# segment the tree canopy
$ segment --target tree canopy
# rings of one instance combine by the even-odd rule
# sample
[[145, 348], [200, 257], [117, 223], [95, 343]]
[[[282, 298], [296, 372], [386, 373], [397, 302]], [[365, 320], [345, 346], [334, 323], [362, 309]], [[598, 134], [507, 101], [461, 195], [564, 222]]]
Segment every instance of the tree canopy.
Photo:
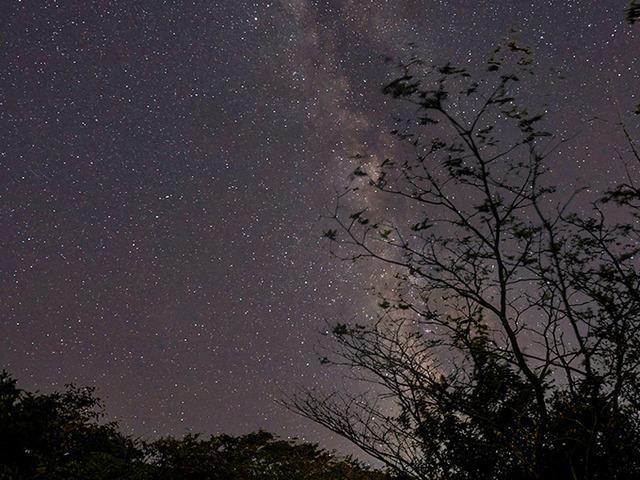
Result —
[[136, 442], [120, 433], [115, 423], [99, 421], [103, 415], [101, 403], [95, 396], [93, 389], [70, 387], [62, 393], [40, 394], [25, 391], [17, 387], [16, 381], [3, 371], [0, 375], [0, 478], [4, 480], [15, 479], [82, 479], [139, 478], [144, 471], [142, 462], [144, 455]]
[[65, 391], [46, 394], [28, 392], [19, 388], [13, 378], [4, 371], [0, 375], [0, 480], [116, 480], [376, 480], [390, 478], [382, 472], [373, 470], [350, 457], [340, 457], [311, 443], [301, 443], [278, 439], [271, 434], [263, 431], [237, 437], [222, 435], [205, 438], [198, 435], [188, 435], [183, 438], [164, 437], [151, 442], [132, 438], [121, 433], [116, 422], [105, 422], [103, 406], [92, 389], [69, 386]]

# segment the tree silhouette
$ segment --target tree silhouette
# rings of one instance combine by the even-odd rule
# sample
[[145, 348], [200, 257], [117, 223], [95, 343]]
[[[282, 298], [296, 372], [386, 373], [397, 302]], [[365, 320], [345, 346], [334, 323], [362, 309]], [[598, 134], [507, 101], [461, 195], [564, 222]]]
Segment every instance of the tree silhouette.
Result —
[[92, 389], [69, 387], [64, 393], [34, 394], [18, 388], [15, 381], [4, 370], [0, 375], [0, 479], [5, 480], [45, 479], [49, 480], [66, 479], [142, 479], [147, 470], [143, 462], [143, 454], [137, 442], [119, 433], [116, 423], [102, 423], [103, 411], [100, 401], [96, 398]]
[[259, 480], [390, 480], [387, 474], [370, 468], [350, 457], [340, 457], [313, 444], [281, 440], [266, 432], [258, 432], [238, 437], [224, 435], [214, 436], [204, 439], [197, 435], [188, 435], [181, 439], [169, 437], [146, 442], [123, 435], [115, 422], [104, 422], [102, 405], [92, 389], [69, 386], [64, 392], [47, 394], [31, 393], [18, 388], [15, 380], [3, 371], [0, 375], [0, 480]]
[[[567, 140], [544, 129], [546, 105], [530, 111], [523, 104], [541, 99], [530, 50], [510, 40], [493, 52], [482, 72], [450, 65], [428, 66], [415, 57], [399, 65], [399, 76], [383, 88], [385, 93], [409, 108], [391, 133], [406, 146], [403, 156], [381, 160], [361, 153], [349, 188], [339, 196], [327, 236], [335, 255], [346, 260], [369, 260], [395, 274], [395, 284], [380, 292], [380, 315], [374, 323], [334, 324], [330, 334], [335, 342], [322, 361], [347, 367], [370, 388], [359, 394], [306, 392], [289, 399], [288, 407], [344, 436], [402, 476], [418, 479], [571, 479], [640, 478], [639, 388], [640, 384], [640, 278], [637, 266], [639, 190], [628, 181], [597, 199], [590, 192], [560, 190], [549, 182], [550, 161]], [[386, 198], [385, 208], [349, 208], [361, 198]], [[578, 209], [574, 198], [582, 194], [588, 197]], [[630, 133], [625, 129], [631, 150], [638, 157]]]
[[261, 431], [240, 437], [233, 437], [224, 435], [203, 439], [195, 435], [188, 436], [181, 440], [166, 438], [155, 442], [151, 447], [155, 464], [159, 470], [159, 480], [333, 480], [381, 480], [388, 479], [388, 475], [368, 469], [360, 463], [350, 458], [339, 458], [311, 443], [297, 444], [291, 441], [279, 440], [269, 433]]

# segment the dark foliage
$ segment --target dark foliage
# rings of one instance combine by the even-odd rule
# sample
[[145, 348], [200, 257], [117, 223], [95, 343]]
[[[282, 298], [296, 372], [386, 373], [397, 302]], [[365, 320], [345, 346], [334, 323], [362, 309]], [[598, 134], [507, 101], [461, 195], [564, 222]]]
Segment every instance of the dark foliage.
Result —
[[119, 433], [115, 424], [100, 422], [102, 411], [100, 403], [91, 390], [69, 387], [64, 393], [35, 394], [19, 389], [15, 381], [4, 371], [0, 375], [0, 479], [5, 480], [51, 479], [137, 479], [144, 473], [143, 455], [136, 442]]
[[170, 438], [160, 440], [154, 443], [152, 447], [154, 462], [161, 472], [157, 478], [163, 480], [255, 480], [263, 479], [284, 480], [381, 480], [388, 477], [380, 473], [369, 470], [352, 458], [340, 459], [314, 444], [297, 444], [291, 441], [279, 440], [266, 432], [257, 432], [241, 437], [233, 437], [225, 435], [202, 439], [195, 435], [188, 436], [181, 440]]
[[118, 431], [117, 424], [100, 421], [103, 415], [101, 405], [91, 389], [81, 389], [70, 386], [63, 393], [35, 394], [19, 389], [15, 381], [4, 371], [0, 375], [0, 480], [272, 480], [382, 480], [390, 478], [381, 472], [372, 470], [352, 458], [338, 457], [314, 444], [280, 440], [265, 431], [238, 437], [223, 435], [203, 439], [196, 435], [189, 435], [181, 439], [165, 438], [152, 442], [145, 442], [127, 437]]

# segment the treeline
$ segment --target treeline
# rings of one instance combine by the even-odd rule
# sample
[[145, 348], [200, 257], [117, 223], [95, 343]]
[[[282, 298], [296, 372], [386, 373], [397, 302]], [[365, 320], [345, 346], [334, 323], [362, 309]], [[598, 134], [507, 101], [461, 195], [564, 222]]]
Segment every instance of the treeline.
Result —
[[197, 435], [188, 435], [181, 439], [167, 437], [152, 441], [145, 441], [122, 434], [116, 422], [105, 422], [103, 405], [91, 388], [67, 387], [65, 391], [47, 394], [28, 392], [18, 387], [15, 379], [3, 371], [0, 375], [0, 480], [26, 480], [35, 479], [58, 480], [125, 480], [285, 480], [381, 480], [391, 478], [382, 472], [373, 470], [351, 457], [340, 457], [311, 443], [297, 443], [276, 438], [272, 434], [262, 431], [238, 437], [223, 435], [207, 438]]

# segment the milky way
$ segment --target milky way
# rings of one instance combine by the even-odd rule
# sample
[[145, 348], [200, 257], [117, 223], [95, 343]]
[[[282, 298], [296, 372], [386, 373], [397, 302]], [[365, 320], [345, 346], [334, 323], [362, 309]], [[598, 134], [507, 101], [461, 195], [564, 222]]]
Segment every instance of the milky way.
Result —
[[321, 240], [322, 215], [352, 167], [347, 157], [357, 151], [380, 152], [386, 150], [395, 105], [380, 92], [392, 73], [383, 56], [404, 56], [411, 41], [427, 60], [469, 63], [483, 58], [513, 29], [535, 52], [538, 63], [562, 70], [567, 79], [553, 93], [549, 109], [562, 135], [581, 129], [582, 138], [557, 157], [557, 181], [606, 187], [624, 141], [619, 134], [593, 135], [581, 121], [596, 115], [611, 124], [638, 102], [640, 33], [624, 21], [625, 2], [619, 0], [583, 1], [315, 1], [307, 0], [244, 2], [239, 0], [182, 2], [48, 1], [6, 1], [0, 7], [0, 246], [0, 366], [10, 371], [24, 387], [49, 391], [70, 382], [96, 386], [109, 411], [128, 432], [150, 437], [190, 431], [240, 433], [262, 428], [281, 434], [317, 440], [330, 447], [345, 447], [330, 434], [282, 409], [273, 400], [297, 387], [328, 387], [336, 382], [332, 372], [318, 364], [315, 346], [326, 321], [368, 314], [373, 303], [364, 290], [385, 273], [332, 260]]

